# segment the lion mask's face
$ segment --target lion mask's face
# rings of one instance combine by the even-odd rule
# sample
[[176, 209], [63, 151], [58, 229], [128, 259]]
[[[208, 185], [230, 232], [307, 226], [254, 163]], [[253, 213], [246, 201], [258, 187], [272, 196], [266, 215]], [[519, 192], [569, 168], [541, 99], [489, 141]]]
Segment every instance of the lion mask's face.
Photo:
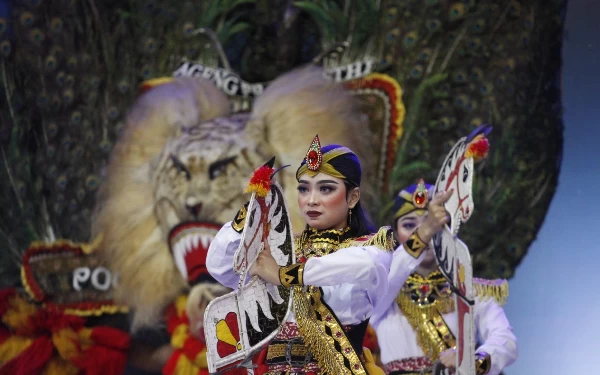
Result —
[[[188, 222], [206, 222], [220, 225], [233, 219], [236, 213], [248, 198], [243, 193], [244, 187], [255, 168], [266, 161], [265, 157], [258, 154], [256, 144], [243, 134], [248, 115], [241, 114], [225, 118], [219, 118], [183, 130], [182, 134], [169, 140], [153, 170], [155, 214], [165, 235], [171, 234], [169, 240], [178, 269], [190, 283], [194, 283], [190, 262], [200, 262], [204, 259], [189, 260], [190, 254], [197, 252], [204, 253], [196, 256], [204, 257], [209, 244], [216, 233], [218, 226], [207, 226]], [[173, 229], [183, 223], [189, 223], [183, 228]]]

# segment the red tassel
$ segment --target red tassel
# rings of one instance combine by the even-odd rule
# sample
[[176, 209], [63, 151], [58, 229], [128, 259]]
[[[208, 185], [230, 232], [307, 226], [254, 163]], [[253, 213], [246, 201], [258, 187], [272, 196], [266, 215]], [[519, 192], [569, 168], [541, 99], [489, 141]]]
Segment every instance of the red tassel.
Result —
[[254, 192], [258, 195], [264, 197], [267, 195], [270, 190], [271, 180], [271, 176], [275, 170], [267, 165], [264, 165], [255, 170], [244, 192]]
[[487, 139], [483, 136], [479, 134], [467, 147], [466, 157], [473, 157], [475, 161], [479, 161], [483, 159], [487, 156], [489, 149], [489, 143]]
[[181, 350], [189, 358], [193, 361], [206, 347], [205, 343], [204, 343], [192, 336], [189, 336], [185, 341]]
[[122, 374], [125, 370], [127, 359], [127, 353], [128, 352], [104, 346], [94, 345], [87, 349], [75, 358], [70, 358], [70, 361], [77, 367], [81, 369], [84, 374], [89, 375]]
[[91, 333], [90, 338], [97, 345], [104, 346], [108, 348], [111, 348], [125, 351], [129, 349], [130, 345], [130, 336], [126, 332], [110, 327], [99, 326], [93, 328]]

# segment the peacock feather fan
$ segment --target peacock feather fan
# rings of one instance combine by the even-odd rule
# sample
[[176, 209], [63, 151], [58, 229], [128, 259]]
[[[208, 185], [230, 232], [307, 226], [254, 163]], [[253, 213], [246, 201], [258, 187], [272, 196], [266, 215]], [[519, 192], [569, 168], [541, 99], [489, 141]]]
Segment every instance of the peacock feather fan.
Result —
[[478, 166], [474, 189], [476, 209], [470, 224], [463, 228], [461, 235], [474, 254], [474, 273], [484, 277], [511, 277], [540, 227], [556, 188], [562, 151], [562, 128], [560, 94], [560, 79], [562, 32], [566, 5], [564, 1], [476, 1], [409, 0], [386, 2], [383, 21], [386, 31], [383, 64], [389, 64], [389, 73], [397, 78], [403, 88], [407, 112], [403, 133], [389, 191], [396, 191], [422, 177], [434, 182], [439, 167], [455, 141], [483, 123], [493, 124], [494, 132], [490, 136], [491, 148], [488, 160]]
[[[0, 177], [3, 181], [0, 193], [0, 286], [17, 283], [21, 255], [31, 241], [65, 238], [75, 241], [91, 241], [89, 226], [96, 193], [113, 145], [124, 124], [124, 116], [143, 80], [169, 75], [185, 59], [234, 70], [250, 82], [265, 82], [299, 65], [315, 60], [327, 67], [342, 65], [363, 56], [377, 60], [377, 70], [395, 78], [402, 88], [406, 114], [395, 162], [386, 191], [390, 194], [422, 178], [433, 182], [445, 155], [457, 139], [484, 122], [494, 126], [489, 157], [479, 164], [474, 189], [476, 208], [472, 221], [460, 233], [474, 253], [475, 274], [484, 277], [510, 277], [538, 232], [556, 187], [562, 149], [560, 89], [561, 47], [566, 0], [397, 0], [325, 1], [303, 0], [284, 2], [244, 0], [203, 1], [147, 0], [118, 1], [70, 0], [0, 0]], [[390, 208], [385, 197], [370, 211], [379, 224], [387, 224]]]

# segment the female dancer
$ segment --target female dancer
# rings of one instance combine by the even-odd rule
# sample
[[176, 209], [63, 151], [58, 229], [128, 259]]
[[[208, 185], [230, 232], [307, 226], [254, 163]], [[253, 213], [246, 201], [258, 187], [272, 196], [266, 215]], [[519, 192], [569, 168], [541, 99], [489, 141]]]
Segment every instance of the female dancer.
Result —
[[[250, 271], [273, 285], [283, 285], [295, 289], [292, 313], [288, 321], [267, 349], [265, 371], [269, 374], [371, 374], [383, 373], [373, 363], [370, 353], [362, 345], [368, 322], [376, 305], [387, 290], [388, 276], [394, 244], [393, 233], [387, 226], [374, 233], [361, 208], [360, 199], [361, 168], [359, 160], [351, 150], [339, 145], [329, 145], [321, 148], [317, 136], [297, 171], [299, 208], [307, 225], [303, 232], [295, 237], [298, 263], [283, 267], [279, 266], [266, 246]], [[227, 222], [212, 242], [207, 257], [208, 271], [222, 284], [235, 288], [238, 280], [232, 269], [233, 257], [242, 236]], [[404, 249], [398, 249], [395, 261], [409, 272], [417, 266], [425, 246], [415, 242]], [[446, 221], [445, 214], [439, 214], [437, 222], [434, 214], [423, 230], [422, 239], [428, 241]], [[450, 194], [442, 194], [434, 203], [443, 211], [441, 204]]]
[[[388, 375], [413, 374], [431, 374], [433, 362], [438, 360], [448, 368], [454, 368], [456, 359], [455, 340], [458, 325], [452, 292], [447, 281], [440, 273], [432, 249], [425, 249], [423, 258], [413, 273], [407, 272], [407, 268], [394, 258], [404, 258], [402, 253], [394, 254], [389, 276], [389, 288], [372, 317], [371, 324], [375, 327], [381, 351], [381, 360]], [[473, 279], [477, 295], [474, 307], [474, 317], [477, 338], [481, 344], [476, 350], [476, 364], [477, 374], [497, 375], [507, 366], [513, 363], [517, 356], [517, 342], [503, 310], [500, 306], [507, 294], [507, 281], [491, 281], [479, 279]], [[406, 243], [420, 230], [431, 214], [431, 204], [427, 206], [429, 195], [434, 186], [421, 182], [401, 190], [396, 199], [394, 210], [394, 227], [399, 243]]]

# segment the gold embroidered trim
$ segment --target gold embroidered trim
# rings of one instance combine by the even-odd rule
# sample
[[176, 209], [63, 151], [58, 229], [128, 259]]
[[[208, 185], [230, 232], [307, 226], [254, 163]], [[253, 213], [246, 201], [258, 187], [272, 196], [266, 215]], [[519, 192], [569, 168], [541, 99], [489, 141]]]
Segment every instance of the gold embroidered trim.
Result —
[[342, 327], [335, 316], [323, 302], [321, 288], [309, 287], [306, 292], [300, 287], [295, 287], [293, 295], [293, 304], [295, 317], [297, 321], [299, 331], [310, 350], [317, 360], [322, 373], [341, 375], [363, 375], [367, 374], [357, 354], [354, 350]]
[[[306, 345], [317, 360], [322, 373], [339, 375], [367, 375], [366, 371], [335, 315], [322, 300], [322, 293], [320, 288], [309, 286], [305, 290], [299, 286], [295, 286], [293, 296], [293, 309], [300, 333]], [[317, 231], [311, 228], [307, 229], [301, 235], [295, 235], [297, 259], [326, 255], [349, 246], [376, 246], [383, 250], [392, 251], [394, 242], [393, 231], [388, 227], [383, 227], [376, 234], [355, 238], [343, 238], [348, 235], [349, 227], [342, 230]]]
[[428, 275], [426, 278], [417, 273], [414, 273], [408, 276], [407, 280], [403, 286], [401, 291], [411, 295], [414, 302], [420, 305], [427, 305], [432, 303], [436, 303], [439, 297], [449, 297], [453, 294], [449, 283], [439, 270], [436, 270]]
[[340, 243], [338, 240], [329, 238], [317, 238], [312, 241], [316, 244], [321, 244], [321, 246], [334, 245], [339, 245]]
[[296, 250], [298, 259], [302, 257], [310, 258], [314, 256], [323, 256], [334, 252], [341, 247], [341, 243], [343, 239], [347, 234], [350, 228], [348, 227], [342, 230], [333, 230], [317, 231], [311, 227], [295, 237]]
[[[284, 357], [288, 354], [288, 344], [274, 344], [268, 346], [267, 357], [267, 361], [275, 358]], [[306, 356], [308, 353], [308, 347], [301, 345], [295, 344], [291, 346], [290, 355], [295, 356]]]
[[285, 287], [289, 288], [293, 286], [300, 286], [304, 285], [303, 282], [304, 263], [296, 263], [286, 266], [280, 267], [279, 272], [279, 277], [281, 284]]
[[377, 233], [362, 237], [350, 239], [346, 240], [342, 245], [347, 245], [339, 247], [358, 246], [364, 247], [369, 246], [374, 246], [384, 251], [395, 251], [395, 241], [394, 234], [392, 228], [388, 226], [384, 226], [379, 229]]
[[473, 286], [480, 300], [485, 301], [491, 298], [495, 299], [498, 304], [503, 305], [506, 303], [507, 298], [509, 294], [509, 286], [507, 280], [502, 279], [490, 280], [483, 279], [477, 278], [473, 278]]
[[[438, 270], [425, 278], [417, 274], [410, 275], [402, 290], [396, 300], [401, 311], [411, 325], [417, 336], [417, 342], [419, 346], [428, 357], [433, 361], [437, 359], [440, 353], [449, 348], [455, 346], [456, 342], [455, 338], [443, 319], [441, 315], [455, 311], [455, 306], [451, 291], [441, 285], [447, 283]], [[427, 287], [427, 292], [421, 292], [424, 296], [428, 297], [434, 292], [436, 293], [435, 298], [431, 303], [428, 298], [425, 299], [417, 298], [413, 300], [412, 294], [419, 293], [421, 287]]]
[[456, 346], [456, 340], [454, 336], [440, 314], [434, 315], [432, 320], [436, 330], [441, 338], [449, 349]]
[[[314, 238], [320, 238], [318, 239], [327, 238], [333, 236], [341, 237], [350, 231], [350, 227], [346, 227], [343, 229], [338, 229], [318, 230], [313, 228], [309, 228], [303, 232], [307, 237]], [[339, 241], [335, 242], [339, 244]]]

